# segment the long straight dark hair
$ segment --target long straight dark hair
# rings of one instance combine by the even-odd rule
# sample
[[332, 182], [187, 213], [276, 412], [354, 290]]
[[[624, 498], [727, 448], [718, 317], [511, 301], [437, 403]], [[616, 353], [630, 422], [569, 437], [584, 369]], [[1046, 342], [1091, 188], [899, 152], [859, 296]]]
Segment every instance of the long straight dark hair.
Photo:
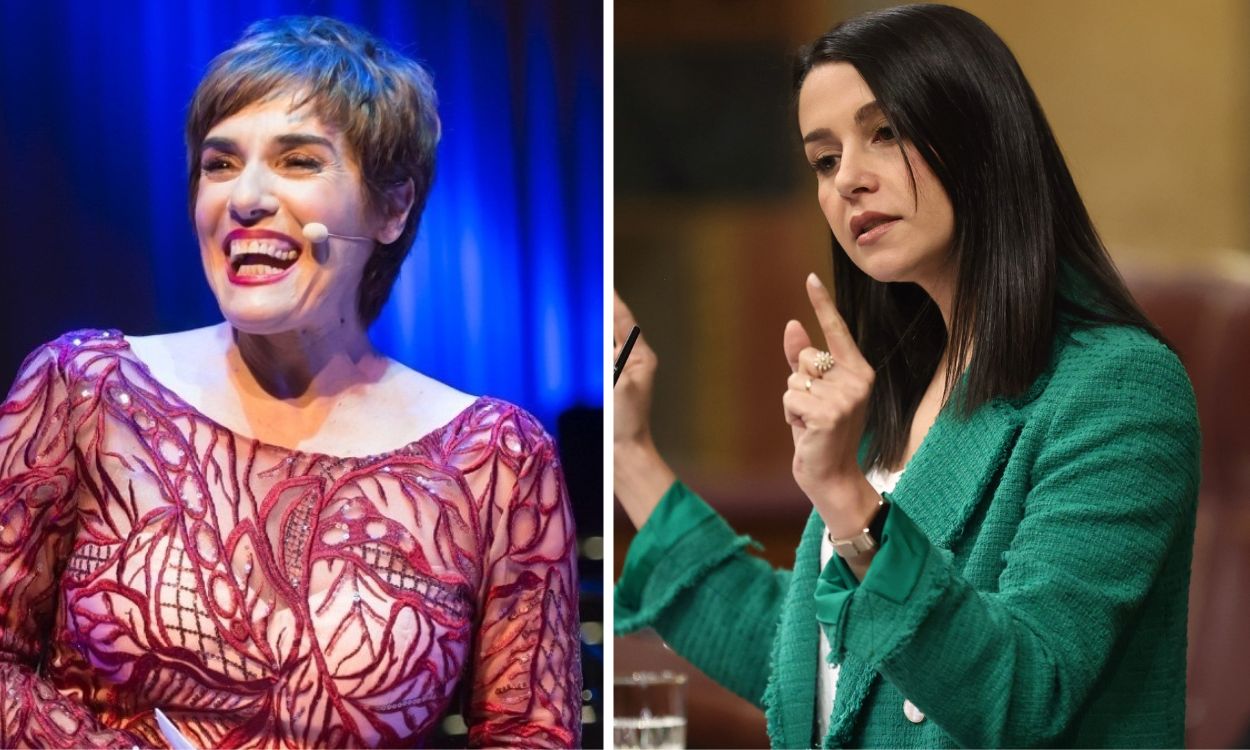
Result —
[[793, 84], [796, 94], [814, 66], [840, 61], [853, 65], [870, 88], [902, 143], [910, 142], [941, 183], [953, 204], [957, 276], [949, 335], [937, 305], [914, 283], [879, 283], [860, 270], [833, 238], [834, 278], [837, 305], [867, 359], [878, 369], [865, 430], [870, 436], [865, 465], [893, 466], [904, 456], [911, 420], [944, 352], [948, 349], [946, 401], [971, 351], [964, 384], [955, 404], [963, 417], [995, 398], [1022, 395], [1048, 365], [1055, 336], [1063, 326], [1129, 325], [1164, 340], [1133, 301], [1094, 228], [1037, 99], [1008, 47], [984, 22], [969, 13], [949, 6], [925, 4], [886, 9], [844, 21], [798, 53]]

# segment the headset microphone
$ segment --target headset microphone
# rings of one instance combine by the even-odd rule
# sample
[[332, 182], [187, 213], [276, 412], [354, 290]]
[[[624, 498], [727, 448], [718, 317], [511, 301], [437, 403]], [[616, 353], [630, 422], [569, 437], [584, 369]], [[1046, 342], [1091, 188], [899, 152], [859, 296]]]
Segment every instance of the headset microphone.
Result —
[[302, 232], [304, 237], [313, 243], [319, 244], [326, 241], [328, 237], [334, 237], [347, 240], [369, 242], [374, 242], [371, 238], [365, 237], [335, 234], [330, 232], [324, 224], [316, 222], [311, 222], [303, 225]]

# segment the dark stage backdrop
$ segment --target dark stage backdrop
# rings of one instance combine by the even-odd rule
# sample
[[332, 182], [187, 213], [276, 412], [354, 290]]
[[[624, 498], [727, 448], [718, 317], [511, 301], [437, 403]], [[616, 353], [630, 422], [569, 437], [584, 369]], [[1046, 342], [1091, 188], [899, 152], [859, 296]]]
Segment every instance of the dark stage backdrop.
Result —
[[[444, 130], [436, 178], [412, 253], [373, 334], [383, 352], [463, 391], [508, 399], [532, 411], [561, 442], [583, 544], [583, 618], [589, 619], [585, 658], [590, 720], [602, 703], [601, 596], [603, 333], [602, 4], [595, 0], [423, 0], [356, 2], [253, 0], [95, 2], [91, 0], [4, 0], [0, 10], [0, 382], [6, 392], [23, 357], [41, 343], [78, 327], [116, 328], [138, 335], [194, 328], [222, 320], [203, 276], [187, 205], [183, 122], [191, 93], [212, 57], [226, 48], [256, 19], [287, 14], [325, 14], [362, 26], [426, 65], [435, 78]], [[601, 723], [586, 725], [586, 746], [602, 746]]]

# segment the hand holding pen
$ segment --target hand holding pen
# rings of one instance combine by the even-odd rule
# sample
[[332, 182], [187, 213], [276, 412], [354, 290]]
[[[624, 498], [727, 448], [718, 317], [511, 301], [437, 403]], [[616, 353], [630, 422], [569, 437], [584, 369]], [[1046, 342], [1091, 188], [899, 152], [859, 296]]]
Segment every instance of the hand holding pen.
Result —
[[619, 296], [615, 294], [613, 321], [614, 340], [618, 343], [615, 351], [613, 433], [614, 493], [634, 525], [640, 528], [675, 478], [671, 469], [658, 453], [652, 438], [650, 416], [654, 378], [658, 362], [655, 354], [640, 332], [632, 313]]
[[619, 376], [627, 361], [634, 345], [641, 331], [639, 325], [634, 325], [631, 330], [622, 348], [620, 348], [615, 360], [614, 368], [613, 386], [619, 380]]
[[652, 388], [657, 361], [656, 356], [642, 336], [632, 313], [618, 295], [614, 294], [613, 328], [615, 345], [614, 354], [614, 443], [650, 440], [650, 413]]

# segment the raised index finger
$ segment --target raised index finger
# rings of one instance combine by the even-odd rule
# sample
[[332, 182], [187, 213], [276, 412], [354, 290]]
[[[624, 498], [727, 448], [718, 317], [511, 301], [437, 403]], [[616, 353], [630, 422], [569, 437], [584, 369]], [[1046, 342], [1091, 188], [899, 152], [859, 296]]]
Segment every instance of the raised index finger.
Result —
[[834, 302], [827, 289], [815, 274], [811, 272], [807, 279], [806, 287], [810, 301], [819, 321], [829, 352], [837, 363], [859, 369], [867, 368], [871, 369], [858, 348], [845, 322], [838, 313]]

